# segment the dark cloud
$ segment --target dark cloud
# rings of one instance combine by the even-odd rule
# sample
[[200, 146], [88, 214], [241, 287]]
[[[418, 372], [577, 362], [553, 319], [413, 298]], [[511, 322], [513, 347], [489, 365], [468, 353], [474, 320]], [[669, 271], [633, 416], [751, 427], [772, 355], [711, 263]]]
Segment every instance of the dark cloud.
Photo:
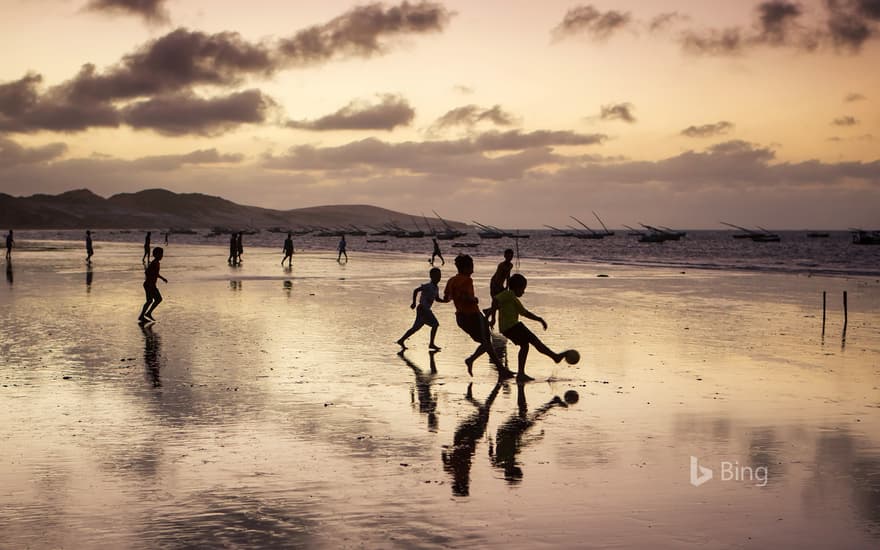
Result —
[[38, 147], [30, 148], [25, 147], [7, 138], [0, 136], [0, 169], [8, 168], [17, 165], [39, 163], [47, 162], [56, 159], [62, 155], [67, 151], [67, 145], [63, 143], [53, 143]]
[[287, 126], [294, 128], [320, 131], [333, 130], [392, 130], [398, 126], [406, 126], [411, 123], [415, 115], [415, 111], [405, 99], [398, 95], [388, 94], [378, 95], [379, 102], [375, 104], [370, 104], [363, 101], [353, 101], [333, 114], [327, 115], [311, 121], [288, 121]]
[[356, 7], [324, 24], [302, 30], [280, 42], [279, 51], [286, 63], [299, 66], [319, 63], [338, 57], [368, 57], [387, 52], [388, 46], [384, 39], [407, 34], [421, 34], [440, 31], [445, 28], [453, 14], [441, 4], [427, 1], [414, 4], [406, 2], [387, 8], [377, 3]]
[[757, 5], [760, 41], [775, 45], [785, 44], [794, 21], [802, 15], [802, 9], [799, 3], [795, 3], [784, 0], [770, 0]]
[[476, 105], [470, 104], [450, 110], [435, 121], [431, 126], [432, 130], [438, 131], [451, 127], [462, 126], [470, 128], [482, 122], [488, 122], [500, 126], [509, 126], [515, 124], [517, 120], [513, 115], [503, 110], [499, 104], [487, 109]]
[[[139, 100], [134, 106], [124, 106], [126, 120], [140, 121], [145, 110], [171, 111], [165, 97], [181, 96], [191, 105], [195, 87], [203, 86], [236, 88], [251, 78], [266, 78], [285, 68], [321, 63], [349, 57], [368, 57], [388, 52], [390, 38], [441, 31], [453, 15], [440, 4], [424, 1], [416, 4], [406, 2], [387, 8], [378, 4], [357, 7], [323, 25], [311, 27], [277, 42], [249, 42], [235, 32], [205, 33], [181, 28], [148, 42], [105, 70], [98, 70], [93, 64], [84, 64], [76, 76], [40, 94], [37, 88], [41, 81], [41, 75], [29, 74], [17, 82], [0, 85], [0, 130], [27, 132], [42, 130], [78, 131], [93, 126], [117, 126], [120, 122], [121, 103]], [[138, 7], [146, 13], [151, 7], [161, 8], [161, 2], [101, 2], [102, 9], [120, 8], [124, 5]], [[253, 108], [249, 117], [241, 111], [232, 114], [233, 121], [242, 116], [249, 122], [257, 121]], [[178, 132], [172, 120], [163, 131]], [[239, 110], [249, 94], [237, 97]], [[213, 126], [208, 132], [217, 131], [221, 126]]]
[[134, 103], [124, 108], [122, 112], [125, 122], [136, 129], [151, 129], [166, 135], [182, 135], [186, 134], [215, 135], [242, 124], [264, 122], [275, 105], [273, 100], [258, 90], [252, 89], [224, 96], [205, 99], [190, 93], [161, 96]]
[[471, 142], [480, 151], [491, 151], [514, 150], [541, 147], [587, 145], [595, 145], [603, 143], [608, 137], [603, 134], [584, 134], [568, 131], [553, 131], [541, 130], [524, 133], [519, 130], [511, 130], [505, 132], [489, 131], [476, 136]]
[[621, 120], [628, 123], [632, 123], [636, 122], [636, 119], [632, 113], [633, 109], [633, 105], [630, 103], [621, 103], [617, 104], [610, 104], [601, 106], [599, 118], [603, 120]]
[[696, 138], [702, 138], [713, 137], [726, 134], [734, 129], [734, 124], [727, 121], [718, 121], [720, 122], [696, 126], [690, 126], [681, 131], [681, 135]]
[[826, 0], [825, 5], [829, 13], [827, 24], [827, 29], [833, 43], [836, 48], [855, 53], [860, 51], [864, 43], [878, 35], [878, 23], [880, 23], [880, 0]]
[[863, 101], [867, 99], [863, 94], [859, 93], [850, 93], [845, 96], [844, 101], [848, 103], [851, 102]]
[[605, 40], [616, 31], [624, 28], [632, 22], [632, 16], [627, 12], [620, 12], [612, 10], [603, 13], [591, 5], [584, 5], [572, 8], [567, 11], [561, 23], [553, 29], [553, 35], [559, 39], [573, 35], [584, 34], [596, 40]]
[[116, 109], [110, 104], [102, 102], [74, 102], [61, 91], [53, 90], [41, 96], [39, 88], [42, 78], [38, 75], [30, 74], [17, 81], [0, 84], [0, 131], [20, 132], [25, 133], [47, 130], [66, 132], [80, 131], [92, 127], [117, 127], [120, 123], [120, 116]]
[[87, 10], [115, 15], [132, 15], [141, 17], [149, 23], [167, 23], [170, 19], [166, 7], [165, 9], [166, 0], [91, 0], [86, 7]]
[[169, 171], [174, 170], [186, 165], [199, 165], [240, 163], [245, 157], [240, 154], [220, 154], [216, 149], [197, 150], [186, 154], [178, 155], [164, 155], [143, 157], [129, 162], [131, 168], [160, 171]]
[[652, 32], [659, 32], [664, 30], [681, 22], [689, 20], [689, 16], [675, 12], [666, 12], [653, 17], [648, 24], [648, 29]]
[[851, 116], [840, 116], [842, 117], [835, 118], [832, 122], [833, 125], [840, 126], [852, 126], [858, 124], [858, 120]]
[[770, 0], [758, 4], [755, 9], [755, 21], [752, 28], [732, 27], [725, 29], [688, 29], [681, 33], [680, 39], [684, 50], [690, 53], [710, 55], [735, 55], [759, 46], [787, 47], [806, 52], [811, 52], [830, 42], [836, 50], [858, 53], [866, 42], [878, 36], [880, 21], [880, 0], [824, 0], [825, 20], [821, 21], [817, 18], [810, 22], [804, 22], [805, 11], [801, 3], [787, 0]]

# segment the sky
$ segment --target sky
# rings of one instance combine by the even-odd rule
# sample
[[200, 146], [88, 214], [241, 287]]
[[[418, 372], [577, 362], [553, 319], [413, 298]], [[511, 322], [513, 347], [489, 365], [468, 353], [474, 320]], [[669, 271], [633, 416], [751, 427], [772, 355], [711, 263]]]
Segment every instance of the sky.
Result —
[[567, 225], [596, 211], [611, 228], [643, 223], [684, 228], [722, 228], [720, 221], [779, 229], [880, 227], [880, 0], [639, 0], [580, 2], [549, 0], [424, 1], [365, 3], [331, 0], [0, 0], [0, 192], [20, 196], [87, 188], [103, 196], [152, 188], [217, 195], [244, 204], [280, 209], [335, 204], [370, 204], [418, 215], [436, 210], [445, 218], [517, 229]]

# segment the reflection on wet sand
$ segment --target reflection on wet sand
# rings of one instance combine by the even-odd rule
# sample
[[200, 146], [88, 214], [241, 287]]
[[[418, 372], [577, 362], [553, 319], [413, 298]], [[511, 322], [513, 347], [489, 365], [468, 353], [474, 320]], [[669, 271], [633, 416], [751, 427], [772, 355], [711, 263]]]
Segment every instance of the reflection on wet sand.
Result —
[[159, 335], [154, 332], [152, 324], [148, 324], [141, 327], [144, 337], [144, 361], [146, 377], [153, 387], [158, 388], [162, 386], [160, 375], [161, 340]]
[[92, 264], [88, 264], [86, 270], [86, 282], [87, 292], [91, 292], [91, 286], [93, 282], [93, 269], [91, 265]]
[[517, 384], [517, 412], [499, 427], [497, 431], [494, 452], [490, 444], [489, 453], [493, 465], [503, 471], [505, 479], [512, 484], [519, 483], [523, 475], [522, 470], [517, 463], [517, 455], [526, 446], [534, 440], [524, 441], [523, 436], [554, 407], [567, 407], [577, 402], [579, 398], [577, 392], [570, 390], [565, 393], [565, 401], [557, 395], [549, 401], [529, 414], [526, 398], [525, 384]]
[[11, 260], [7, 260], [6, 265], [6, 279], [8, 284], [11, 285], [14, 283], [14, 278], [12, 262]]
[[454, 436], [452, 450], [446, 449], [441, 453], [444, 470], [452, 475], [453, 479], [452, 491], [455, 496], [468, 496], [470, 492], [470, 473], [473, 459], [478, 441], [484, 436], [488, 422], [490, 410], [503, 384], [499, 382], [493, 388], [483, 403], [473, 398], [472, 389], [474, 385], [469, 383], [465, 397], [477, 410], [459, 424]]
[[415, 377], [415, 392], [411, 391], [411, 400], [414, 405], [416, 400], [416, 395], [418, 395], [418, 401], [419, 413], [427, 415], [427, 427], [429, 431], [436, 432], [438, 427], [437, 408], [437, 395], [432, 390], [432, 386], [437, 372], [435, 358], [437, 350], [429, 350], [430, 373], [426, 373], [408, 358], [405, 354], [405, 350], [401, 350], [397, 355], [412, 369]]

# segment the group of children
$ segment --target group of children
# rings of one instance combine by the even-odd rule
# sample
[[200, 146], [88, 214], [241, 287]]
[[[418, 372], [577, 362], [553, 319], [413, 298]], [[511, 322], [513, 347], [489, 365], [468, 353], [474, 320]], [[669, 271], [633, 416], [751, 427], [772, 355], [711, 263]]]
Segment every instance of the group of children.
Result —
[[[430, 350], [440, 350], [435, 341], [439, 323], [431, 310], [433, 302], [454, 302], [457, 325], [477, 343], [478, 347], [465, 361], [469, 375], [473, 375], [473, 364], [483, 353], [488, 353], [501, 378], [512, 377], [513, 373], [503, 365], [491, 342], [490, 327], [494, 326], [497, 313], [499, 329], [502, 335], [519, 347], [517, 380], [522, 382], [534, 380], [524, 371], [530, 347], [549, 357], [557, 364], [571, 352], [556, 353], [549, 348], [519, 320], [520, 316], [539, 322], [546, 331], [548, 325], [544, 319], [527, 310], [520, 300], [527, 288], [527, 279], [521, 274], [511, 274], [513, 267], [513, 250], [507, 249], [490, 281], [491, 307], [484, 310], [479, 309], [479, 300], [475, 293], [472, 276], [474, 269], [473, 258], [468, 255], [460, 255], [454, 260], [458, 273], [447, 282], [441, 299], [438, 284], [441, 278], [441, 270], [435, 267], [429, 271], [430, 281], [414, 289], [410, 308], [416, 309], [416, 318], [412, 326], [396, 343], [406, 350], [405, 341], [425, 325], [431, 326], [429, 345]], [[418, 305], [415, 298], [420, 295]]]

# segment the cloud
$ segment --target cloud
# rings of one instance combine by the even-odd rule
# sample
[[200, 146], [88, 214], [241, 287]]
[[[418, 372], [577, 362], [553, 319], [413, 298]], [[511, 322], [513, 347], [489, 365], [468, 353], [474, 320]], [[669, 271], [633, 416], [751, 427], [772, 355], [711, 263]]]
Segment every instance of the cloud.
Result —
[[843, 102], [854, 102], [863, 101], [867, 99], [863, 94], [854, 92], [846, 95]]
[[758, 5], [759, 40], [768, 44], [777, 45], [785, 44], [794, 22], [802, 15], [802, 9], [799, 3], [795, 3], [784, 0], [769, 0]]
[[[276, 41], [249, 42], [236, 32], [207, 33], [180, 28], [144, 44], [112, 66], [100, 71], [92, 64], [85, 64], [74, 77], [50, 88], [41, 95], [37, 88], [43, 77], [30, 73], [18, 81], [0, 85], [0, 130], [27, 132], [43, 130], [79, 131], [94, 126], [117, 126], [120, 122], [120, 109], [139, 120], [137, 116], [147, 105], [164, 104], [164, 97], [173, 96], [192, 97], [196, 87], [210, 86], [229, 89], [237, 88], [251, 78], [267, 78], [284, 69], [328, 62], [335, 59], [375, 56], [389, 52], [391, 38], [442, 31], [453, 14], [439, 4], [424, 1], [416, 4], [406, 2], [387, 8], [379, 4], [356, 7], [326, 23], [300, 31], [288, 38]], [[120, 104], [142, 99], [135, 107]]]
[[28, 148], [21, 145], [7, 138], [0, 136], [0, 169], [3, 169], [23, 164], [43, 163], [56, 159], [64, 154], [68, 149], [66, 144], [62, 143], [51, 143], [40, 147]]
[[681, 35], [681, 43], [684, 50], [689, 53], [704, 55], [736, 55], [741, 53], [746, 45], [740, 28], [728, 28], [726, 29], [711, 29], [700, 31], [686, 30]]
[[453, 90], [460, 94], [467, 95], [472, 95], [475, 91], [473, 88], [465, 85], [458, 84], [458, 85], [453, 86]]
[[370, 104], [363, 101], [353, 101], [336, 112], [311, 121], [289, 121], [286, 126], [294, 128], [319, 131], [336, 130], [392, 130], [398, 126], [406, 126], [411, 123], [415, 115], [415, 111], [402, 96], [390, 94], [382, 94], [377, 96], [380, 102], [374, 104]]
[[632, 16], [627, 12], [620, 12], [612, 10], [603, 13], [591, 5], [585, 5], [572, 8], [567, 11], [562, 22], [553, 29], [552, 33], [558, 40], [569, 36], [583, 34], [600, 41], [608, 39], [613, 33], [628, 26], [632, 21]]
[[231, 164], [239, 163], [244, 160], [244, 156], [240, 154], [221, 154], [214, 148], [209, 149], [197, 150], [186, 154], [178, 155], [163, 155], [143, 157], [128, 162], [129, 166], [134, 169], [162, 171], [168, 171], [175, 170], [186, 165]]
[[[601, 144], [607, 137], [601, 134], [581, 134], [565, 131], [538, 131], [523, 133], [519, 129], [506, 132], [487, 132], [469, 139], [392, 143], [370, 138], [334, 147], [294, 146], [283, 156], [267, 156], [264, 160], [264, 167], [278, 170], [335, 172], [360, 168], [385, 173], [402, 171], [412, 173], [501, 180], [521, 177], [524, 172], [541, 166], [560, 162], [564, 158], [552, 152], [552, 146], [585, 145]], [[510, 154], [488, 156], [484, 153], [498, 153], [516, 151]]]
[[503, 110], [499, 104], [487, 109], [473, 104], [451, 109], [436, 120], [431, 126], [431, 131], [439, 131], [451, 127], [462, 126], [471, 128], [482, 122], [487, 122], [499, 126], [509, 126], [515, 124], [517, 120], [513, 115]]
[[679, 12], [665, 12], [667, 13], [662, 13], [652, 18], [648, 25], [649, 32], [661, 32], [672, 26], [690, 19], [690, 17], [684, 14], [680, 14]]
[[684, 136], [696, 138], [702, 138], [713, 137], [726, 134], [733, 130], [734, 124], [727, 121], [718, 121], [720, 122], [696, 126], [690, 126], [679, 132]]
[[752, 28], [734, 27], [723, 29], [687, 29], [680, 34], [680, 41], [684, 50], [689, 53], [705, 55], [737, 55], [754, 48], [763, 46], [774, 47], [786, 47], [805, 52], [811, 52], [830, 42], [835, 50], [858, 54], [866, 42], [878, 36], [880, 21], [880, 0], [824, 0], [824, 21], [817, 18], [805, 23], [805, 12], [801, 3], [784, 0], [767, 0], [755, 6], [755, 21]]
[[877, 36], [880, 19], [880, 0], [825, 0], [825, 5], [829, 13], [827, 24], [827, 30], [835, 47], [847, 51], [855, 53], [860, 51], [865, 42]]
[[117, 127], [120, 123], [120, 115], [112, 105], [104, 102], [74, 102], [62, 92], [54, 90], [42, 95], [37, 88], [42, 81], [41, 75], [29, 74], [21, 79], [12, 82], [0, 84], [0, 131], [29, 133], [44, 130], [67, 132], [74, 132], [93, 127]]
[[384, 39], [407, 34], [422, 34], [442, 31], [454, 14], [438, 3], [423, 1], [416, 4], [406, 2], [385, 9], [382, 5], [377, 3], [356, 7], [324, 24], [307, 28], [280, 42], [279, 51], [287, 64], [299, 66], [319, 63], [338, 57], [369, 57], [387, 52], [388, 46]]
[[599, 116], [601, 120], [621, 120], [628, 123], [632, 123], [636, 122], [636, 119], [632, 113], [633, 107], [632, 103], [621, 103], [617, 104], [610, 104], [601, 106], [600, 114]]
[[126, 123], [136, 129], [151, 129], [166, 135], [175, 135], [193, 134], [210, 136], [218, 134], [242, 124], [264, 122], [270, 111], [275, 108], [275, 102], [258, 90], [252, 89], [223, 96], [205, 99], [190, 93], [183, 93], [165, 96], [160, 96], [131, 104], [123, 109], [122, 113]]
[[113, 15], [133, 15], [141, 17], [149, 23], [166, 23], [170, 21], [169, 15], [165, 6], [166, 0], [91, 0], [85, 9], [91, 11], [105, 13]]
[[833, 125], [840, 126], [849, 126], [858, 125], [858, 120], [851, 116], [840, 116], [842, 117], [835, 118], [832, 122]]

